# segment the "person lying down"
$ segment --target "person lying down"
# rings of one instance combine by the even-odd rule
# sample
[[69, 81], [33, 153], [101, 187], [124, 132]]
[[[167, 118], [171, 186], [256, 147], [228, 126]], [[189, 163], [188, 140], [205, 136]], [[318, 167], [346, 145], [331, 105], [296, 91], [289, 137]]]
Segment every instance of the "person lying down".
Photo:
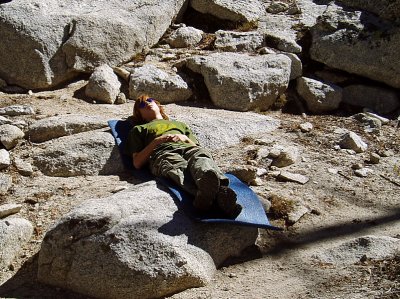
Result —
[[208, 150], [200, 146], [197, 138], [185, 123], [169, 119], [159, 101], [146, 95], [142, 95], [135, 100], [133, 111], [133, 120], [135, 125], [129, 133], [125, 151], [132, 157], [133, 164], [136, 169], [148, 167], [153, 175], [170, 179], [184, 190], [193, 195], [193, 206], [200, 212], [206, 212], [216, 207], [228, 218], [235, 218], [240, 214], [242, 207], [237, 201], [236, 193], [229, 186], [229, 180], [222, 172], [216, 164]]

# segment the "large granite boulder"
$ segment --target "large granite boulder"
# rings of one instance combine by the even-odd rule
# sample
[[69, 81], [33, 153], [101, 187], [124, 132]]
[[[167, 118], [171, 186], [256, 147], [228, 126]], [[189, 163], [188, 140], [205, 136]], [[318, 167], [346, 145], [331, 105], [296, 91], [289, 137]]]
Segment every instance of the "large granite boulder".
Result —
[[141, 67], [135, 69], [130, 76], [129, 83], [129, 94], [130, 98], [134, 99], [143, 94], [148, 94], [157, 99], [163, 104], [187, 100], [192, 94], [192, 92], [188, 85], [181, 76], [173, 72], [168, 72], [157, 67], [151, 64], [146, 64]]
[[178, 15], [184, 4], [185, 0], [128, 1], [114, 0], [110, 1], [90, 0], [75, 1], [57, 0], [20, 0], [0, 4], [0, 77], [8, 83], [31, 89], [48, 88], [54, 86], [71, 78], [79, 72], [90, 72], [97, 66], [104, 64], [115, 66], [120, 63], [127, 61], [138, 52], [157, 43], [173, 20]]
[[159, 189], [153, 180], [136, 186], [107, 198], [88, 200], [64, 217], [49, 230], [44, 238], [39, 255], [38, 268], [38, 277], [41, 282], [68, 289], [97, 298], [158, 298], [190, 288], [203, 286], [211, 280], [217, 267], [228, 257], [237, 255], [245, 248], [253, 244], [258, 236], [257, 228], [234, 226], [219, 224], [206, 224], [194, 222], [178, 209], [170, 194]]
[[34, 150], [32, 154], [35, 166], [46, 175], [51, 176], [68, 177], [86, 175], [99, 175], [116, 174], [123, 171], [124, 167], [121, 160], [120, 153], [112, 135], [108, 132], [91, 131], [62, 137], [43, 143], [41, 147]]
[[393, 26], [391, 23], [382, 21], [375, 16], [366, 12], [358, 11], [352, 11], [331, 3], [316, 25], [312, 29], [312, 45], [310, 50], [311, 58], [315, 60], [323, 63], [331, 67], [369, 78], [386, 84], [400, 89], [400, 53], [398, 50], [400, 47], [400, 27]]
[[215, 53], [208, 56], [196, 56], [189, 58], [185, 61], [185, 65], [191, 70], [202, 75], [212, 101], [217, 107], [238, 111], [246, 111], [255, 109], [266, 110], [270, 107], [281, 94], [287, 89], [290, 78], [291, 68], [291, 59], [282, 54], [270, 54], [259, 56], [252, 56], [247, 54], [229, 53], [224, 52], [222, 53]]

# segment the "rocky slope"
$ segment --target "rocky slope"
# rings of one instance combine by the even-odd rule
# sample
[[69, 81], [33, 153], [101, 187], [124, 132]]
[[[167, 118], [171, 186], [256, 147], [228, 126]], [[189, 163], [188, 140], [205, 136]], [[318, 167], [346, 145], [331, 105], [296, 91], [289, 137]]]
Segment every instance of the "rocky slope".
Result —
[[[46, 11], [44, 5], [60, 12], [60, 7], [39, 1], [31, 3], [39, 12], [21, 22], [27, 3], [0, 3], [0, 35], [10, 42], [10, 28], [19, 32], [14, 37], [32, 38], [34, 49], [39, 35], [47, 57], [30, 60], [33, 76], [20, 63], [27, 60], [8, 55], [11, 44], [0, 47], [1, 68], [0, 121], [0, 237], [2, 245], [0, 255], [0, 296], [5, 297], [112, 298], [116, 297], [227, 298], [397, 298], [400, 291], [398, 281], [400, 243], [399, 216], [400, 161], [399, 156], [399, 94], [395, 64], [398, 60], [398, 1], [390, 2], [391, 10], [378, 10], [372, 1], [362, 11], [357, 1], [191, 1], [187, 7], [178, 1], [165, 2], [167, 12], [163, 17], [138, 1], [135, 5], [146, 12], [140, 20], [148, 26], [144, 31], [152, 37], [133, 41], [134, 47], [112, 39], [117, 51], [109, 55], [109, 44], [96, 40], [91, 43], [81, 43], [88, 35], [92, 40], [101, 37], [88, 29], [94, 21], [110, 35], [123, 40], [136, 27], [125, 22], [133, 17], [123, 10], [134, 11], [118, 2], [120, 19], [109, 18], [112, 11], [93, 10], [87, 18], [81, 16], [89, 8], [85, 3], [73, 10], [64, 10], [56, 28], [71, 22], [75, 26], [67, 38], [55, 30], [45, 34], [47, 26], [56, 21], [45, 14], [44, 24], [34, 20]], [[150, 182], [145, 183], [124, 169], [106, 121], [129, 117], [133, 98], [141, 93], [148, 93], [162, 100], [171, 116], [187, 122], [199, 136], [201, 143], [210, 148], [221, 168], [238, 176], [258, 194], [272, 222], [284, 228], [283, 232], [224, 226], [196, 226], [180, 212], [169, 195]], [[75, 81], [55, 90], [41, 91], [37, 89], [52, 86], [73, 77]], [[23, 31], [30, 26], [40, 26], [28, 37]], [[152, 28], [151, 17], [165, 25]], [[91, 45], [99, 55], [89, 55]], [[11, 18], [5, 17], [11, 12], [20, 12]], [[78, 80], [77, 74], [91, 73]], [[123, 23], [127, 31], [116, 30]], [[55, 73], [52, 82], [46, 72]], [[173, 18], [177, 22], [166, 30]]]

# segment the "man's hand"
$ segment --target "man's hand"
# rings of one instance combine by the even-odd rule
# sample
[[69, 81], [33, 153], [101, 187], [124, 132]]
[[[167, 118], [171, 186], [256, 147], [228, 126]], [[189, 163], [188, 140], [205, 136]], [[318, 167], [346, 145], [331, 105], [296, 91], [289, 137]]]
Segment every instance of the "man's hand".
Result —
[[133, 164], [136, 169], [140, 169], [142, 166], [146, 164], [153, 151], [156, 147], [158, 145], [162, 143], [169, 142], [181, 142], [188, 143], [195, 146], [196, 144], [189, 138], [186, 135], [182, 134], [166, 134], [160, 136], [156, 138], [149, 144], [140, 152], [136, 153], [133, 153], [132, 157], [133, 159]]
[[196, 145], [192, 140], [188, 138], [189, 137], [183, 134], [167, 134], [160, 136], [155, 139], [158, 145], [159, 144], [166, 142], [180, 142], [189, 143], [193, 145]]

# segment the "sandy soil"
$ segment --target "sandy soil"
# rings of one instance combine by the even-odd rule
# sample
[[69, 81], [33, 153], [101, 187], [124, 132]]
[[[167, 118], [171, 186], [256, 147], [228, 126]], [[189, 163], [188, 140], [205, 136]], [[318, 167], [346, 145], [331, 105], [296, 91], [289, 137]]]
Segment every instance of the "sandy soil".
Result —
[[[307, 176], [311, 179], [306, 185], [279, 181], [269, 173], [263, 177], [263, 184], [252, 188], [264, 199], [274, 194], [289, 199], [301, 199], [311, 212], [305, 215], [293, 225], [287, 226], [284, 219], [270, 216], [272, 222], [286, 229], [282, 232], [274, 232], [261, 229], [257, 244], [247, 250], [239, 257], [229, 260], [217, 273], [214, 280], [207, 286], [172, 295], [173, 299], [207, 298], [400, 298], [400, 257], [391, 260], [375, 261], [366, 260], [356, 264], [342, 266], [320, 263], [312, 257], [315, 253], [359, 236], [370, 235], [400, 237], [400, 175], [397, 170], [400, 165], [400, 136], [397, 122], [393, 121], [382, 127], [380, 135], [365, 133], [361, 124], [350, 117], [336, 116], [304, 116], [275, 112], [266, 113], [282, 121], [281, 127], [267, 136], [258, 136], [275, 142], [298, 147], [301, 153], [302, 160], [286, 169]], [[19, 176], [12, 167], [7, 172], [12, 174], [14, 185], [7, 195], [0, 197], [0, 203], [20, 203], [23, 207], [18, 215], [31, 221], [35, 228], [33, 238], [23, 249], [9, 268], [0, 272], [0, 297], [5, 298], [86, 298], [80, 295], [43, 285], [36, 281], [37, 256], [42, 238], [49, 227], [59, 218], [85, 199], [108, 196], [120, 187], [133, 183], [130, 175], [62, 178], [51, 178], [36, 172], [32, 177]], [[125, 117], [130, 113], [132, 104], [114, 105], [96, 105], [79, 97], [79, 90], [86, 82], [78, 82], [65, 89], [24, 95], [14, 95], [0, 94], [0, 106], [15, 104], [28, 104], [33, 106], [38, 113], [35, 118], [68, 113], [84, 113], [90, 115], [105, 115], [111, 118]], [[350, 129], [359, 134], [370, 145], [367, 152], [355, 155], [333, 149], [339, 136], [334, 131], [335, 127]], [[230, 164], [245, 164], [249, 157], [249, 148], [254, 145], [253, 139], [249, 138], [241, 144], [214, 153], [217, 162], [223, 167]], [[364, 164], [374, 172], [366, 178], [355, 177], [352, 166], [358, 163]], [[380, 164], [368, 164], [369, 152], [381, 152], [389, 150], [389, 157], [382, 157]], [[312, 132], [302, 133], [297, 126], [306, 121], [314, 125]], [[15, 153], [31, 145], [26, 141], [14, 149]], [[179, 105], [171, 105], [168, 109], [179, 115]], [[31, 122], [31, 117], [22, 117]], [[336, 169], [333, 173], [327, 169]]]

